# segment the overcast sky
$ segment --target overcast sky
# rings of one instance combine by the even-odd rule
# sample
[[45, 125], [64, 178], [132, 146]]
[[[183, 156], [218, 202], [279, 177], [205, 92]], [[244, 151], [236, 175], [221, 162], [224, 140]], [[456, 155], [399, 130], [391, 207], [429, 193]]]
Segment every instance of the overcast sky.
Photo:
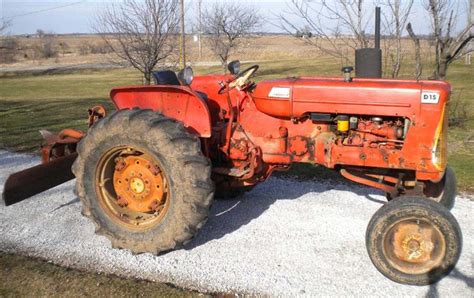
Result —
[[[10, 20], [11, 26], [9, 29], [11, 34], [27, 34], [36, 32], [37, 29], [59, 33], [91, 33], [95, 14], [109, 4], [113, 2], [120, 2], [120, 0], [46, 0], [0, 0], [0, 17], [4, 20]], [[259, 31], [270, 32], [277, 32], [282, 31], [271, 23], [275, 23], [275, 15], [287, 10], [286, 0], [263, 0], [257, 1], [235, 0], [233, 1], [245, 2], [249, 3], [258, 9], [267, 20]], [[416, 32], [421, 33], [428, 33], [430, 26], [422, 7], [422, 0], [415, 0], [415, 4], [413, 8], [413, 13], [410, 20], [413, 24]], [[186, 0], [187, 12], [187, 20], [194, 20], [197, 7], [196, 1]], [[466, 9], [467, 5], [463, 3], [458, 18], [458, 29], [466, 24]], [[203, 7], [210, 4], [217, 0], [203, 0]], [[452, 0], [460, 3], [468, 0]], [[187, 30], [191, 28], [190, 21], [189, 24]], [[305, 24], [301, 23], [301, 27]]]

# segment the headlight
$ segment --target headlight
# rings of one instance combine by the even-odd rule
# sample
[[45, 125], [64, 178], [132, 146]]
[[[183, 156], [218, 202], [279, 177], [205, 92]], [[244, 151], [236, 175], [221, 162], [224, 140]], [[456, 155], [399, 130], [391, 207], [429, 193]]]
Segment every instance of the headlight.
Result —
[[240, 61], [238, 60], [233, 60], [235, 61], [231, 61], [228, 65], [228, 69], [232, 75], [237, 75], [240, 71]]
[[178, 74], [178, 79], [185, 85], [189, 85], [192, 83], [193, 79], [193, 71], [191, 67], [187, 66], [185, 68], [181, 70]]
[[448, 118], [448, 114], [446, 111], [446, 106], [444, 106], [442, 112], [436, 131], [432, 151], [432, 161], [436, 168], [441, 171], [445, 169], [447, 164], [447, 136]]

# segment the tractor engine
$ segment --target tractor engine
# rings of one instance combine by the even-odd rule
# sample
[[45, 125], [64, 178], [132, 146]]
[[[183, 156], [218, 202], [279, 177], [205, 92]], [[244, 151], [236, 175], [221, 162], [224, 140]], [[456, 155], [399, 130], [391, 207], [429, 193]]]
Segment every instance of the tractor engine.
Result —
[[[265, 180], [275, 170], [286, 170], [294, 163], [304, 163], [317, 164], [340, 171], [343, 176], [351, 180], [378, 188], [395, 196], [412, 191], [423, 192], [417, 180], [440, 181], [445, 166], [446, 154], [443, 133], [446, 124], [443, 116], [445, 103], [449, 97], [449, 86], [438, 82], [419, 82], [409, 81], [352, 79], [303, 77], [272, 80], [247, 85], [227, 91], [221, 88], [226, 76], [205, 76], [194, 79], [192, 87], [207, 96], [207, 100], [211, 113], [212, 137], [203, 141], [205, 151], [213, 163], [213, 178], [218, 188], [225, 183], [230, 189], [253, 185]], [[438, 96], [438, 104], [420, 105], [420, 99], [434, 95]], [[439, 144], [434, 151], [432, 146], [420, 146], [424, 144]]]
[[405, 120], [402, 118], [385, 118], [379, 117], [365, 118], [357, 116], [338, 116], [337, 121], [338, 143], [346, 146], [367, 147], [376, 148], [399, 149], [403, 146], [403, 139], [405, 138], [409, 124], [409, 120]]

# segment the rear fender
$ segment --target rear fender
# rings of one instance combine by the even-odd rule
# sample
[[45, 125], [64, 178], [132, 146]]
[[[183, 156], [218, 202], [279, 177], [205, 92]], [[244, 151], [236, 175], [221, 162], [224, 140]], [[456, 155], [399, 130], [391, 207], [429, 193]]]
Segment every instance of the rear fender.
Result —
[[125, 87], [115, 88], [111, 90], [110, 96], [117, 109], [137, 108], [144, 109], [151, 109], [175, 120], [182, 122], [189, 131], [203, 138], [209, 138], [211, 135], [211, 125], [209, 108], [206, 102], [196, 93], [188, 87], [182, 86], [155, 85], [151, 86]]

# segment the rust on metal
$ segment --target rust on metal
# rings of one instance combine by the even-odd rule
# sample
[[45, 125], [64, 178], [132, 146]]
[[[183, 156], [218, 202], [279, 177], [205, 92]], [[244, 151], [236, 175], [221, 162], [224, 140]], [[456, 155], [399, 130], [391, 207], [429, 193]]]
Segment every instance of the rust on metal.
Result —
[[21, 201], [36, 194], [40, 193], [63, 183], [74, 178], [71, 167], [78, 154], [75, 153], [70, 155], [53, 160], [45, 164], [41, 164], [33, 167], [13, 174], [9, 176], [5, 184], [3, 194], [3, 199], [7, 206]]
[[[393, 177], [390, 177], [391, 179], [387, 180], [387, 177], [380, 175], [377, 176], [373, 175], [368, 175], [365, 173], [359, 173], [362, 175], [360, 176], [351, 173], [346, 169], [342, 169], [340, 172], [344, 177], [355, 182], [369, 186], [380, 189], [388, 193], [394, 193], [396, 192], [396, 188], [385, 183], [385, 182], [389, 182], [389, 180], [393, 181]], [[377, 181], [372, 180], [369, 178], [375, 178], [373, 177], [378, 177]]]
[[446, 252], [446, 243], [443, 235], [440, 230], [431, 223], [424, 220], [416, 219], [397, 221], [390, 229], [383, 241], [384, 254], [392, 265], [397, 269], [404, 273], [411, 274], [421, 274], [426, 273], [440, 266]]
[[106, 116], [106, 111], [104, 107], [100, 105], [98, 105], [88, 109], [88, 126], [91, 127], [94, 123], [103, 118]]
[[[139, 156], [135, 156], [131, 155], [120, 160], [126, 165], [119, 168], [115, 167], [115, 171], [113, 177], [114, 188], [116, 193], [122, 200], [127, 202], [127, 208], [139, 212], [147, 212], [150, 210], [150, 206], [156, 201], [160, 202], [163, 198], [164, 194], [163, 176], [162, 176], [158, 166], [154, 164], [149, 158], [143, 155]], [[157, 209], [155, 207], [151, 209]]]
[[169, 189], [165, 174], [158, 161], [151, 156], [136, 148], [127, 147], [112, 148], [108, 153], [103, 155], [96, 168], [96, 183], [98, 191], [98, 200], [105, 208], [113, 220], [121, 224], [125, 224], [134, 229], [144, 229], [161, 221], [164, 217], [169, 206]]
[[77, 130], [71, 129], [65, 129], [56, 134], [52, 133], [46, 130], [40, 130], [40, 134], [41, 134], [45, 142], [41, 147], [42, 163], [47, 163], [55, 159], [63, 157], [74, 152], [75, 152], [76, 144], [86, 135], [82, 132]]
[[[74, 178], [71, 167], [77, 155], [76, 150], [77, 143], [85, 136], [84, 132], [73, 129], [63, 129], [57, 134], [44, 130], [39, 130], [44, 140], [44, 144], [41, 147], [41, 154], [42, 164], [33, 167], [10, 175], [5, 184], [2, 197], [6, 205], [10, 205], [23, 200], [27, 198], [63, 183]], [[88, 124], [91, 126], [97, 121], [105, 116], [105, 109], [101, 106], [95, 106], [89, 110]]]

